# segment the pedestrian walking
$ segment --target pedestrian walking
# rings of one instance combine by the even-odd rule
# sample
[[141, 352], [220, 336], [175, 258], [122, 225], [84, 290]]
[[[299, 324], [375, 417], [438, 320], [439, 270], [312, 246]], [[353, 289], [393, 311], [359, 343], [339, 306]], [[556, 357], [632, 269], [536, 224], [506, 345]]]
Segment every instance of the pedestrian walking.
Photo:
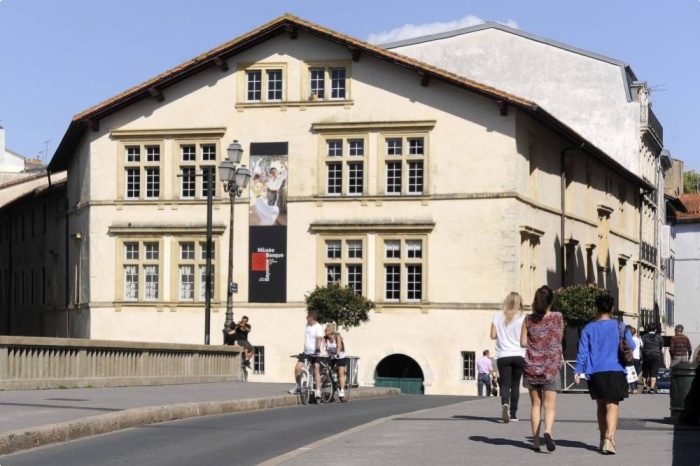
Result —
[[[641, 339], [637, 336], [637, 332], [635, 328], [627, 324], [626, 328], [630, 333], [635, 346], [633, 350], [633, 365], [636, 373], [639, 377], [641, 374], [641, 352], [642, 344]], [[630, 394], [638, 394], [638, 383], [639, 382], [635, 381], [630, 384]]]
[[684, 329], [683, 325], [675, 325], [675, 334], [671, 339], [669, 350], [670, 355], [672, 359], [671, 366], [672, 366], [680, 362], [688, 362], [692, 356], [692, 346], [688, 337], [683, 334]]
[[489, 355], [489, 350], [484, 350], [481, 358], [477, 362], [477, 367], [478, 377], [477, 375], [478, 393], [479, 397], [483, 396], [485, 386], [486, 392], [485, 396], [490, 396], [491, 392], [491, 379], [493, 371], [493, 367]]
[[503, 303], [503, 311], [495, 315], [492, 323], [490, 335], [492, 339], [496, 340], [496, 362], [500, 379], [501, 401], [501, 415], [503, 422], [518, 421], [517, 414], [520, 391], [520, 385], [523, 373], [525, 350], [520, 344], [523, 323], [525, 316], [523, 309], [521, 296], [515, 292], [510, 292]]
[[597, 405], [597, 419], [600, 436], [599, 451], [604, 454], [616, 454], [615, 436], [619, 414], [619, 402], [630, 395], [626, 375], [625, 362], [620, 360], [620, 345], [623, 337], [631, 349], [636, 348], [631, 332], [620, 322], [611, 317], [615, 299], [608, 295], [601, 295], [596, 298], [596, 320], [586, 325], [582, 332], [578, 350], [574, 379], [575, 384], [579, 384], [581, 374], [585, 374], [591, 399], [595, 400]]
[[544, 407], [545, 426], [543, 435], [547, 450], [551, 452], [556, 448], [552, 433], [556, 412], [556, 393], [561, 390], [561, 383], [559, 373], [563, 361], [562, 344], [564, 326], [562, 313], [550, 311], [554, 298], [553, 291], [546, 285], [541, 287], [536, 291], [533, 303], [533, 312], [524, 318], [521, 333], [521, 346], [526, 348], [524, 371], [524, 385], [529, 391], [531, 402], [531, 424], [533, 436], [533, 451], [540, 452], [541, 411]]
[[648, 332], [642, 338], [642, 380], [643, 386], [642, 393], [648, 393], [652, 394], [657, 393], [656, 383], [661, 362], [661, 353], [663, 346], [663, 340], [661, 336], [656, 333], [657, 328], [655, 323], [650, 323], [647, 327]]

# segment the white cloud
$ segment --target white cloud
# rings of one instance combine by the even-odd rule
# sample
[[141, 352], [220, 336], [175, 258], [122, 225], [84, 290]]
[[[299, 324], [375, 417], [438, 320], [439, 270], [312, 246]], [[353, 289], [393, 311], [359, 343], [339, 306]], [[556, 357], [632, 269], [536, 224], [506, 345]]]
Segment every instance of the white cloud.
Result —
[[[456, 30], [480, 24], [486, 21], [473, 15], [468, 15], [458, 20], [446, 22], [438, 22], [415, 25], [413, 24], [407, 24], [389, 31], [372, 34], [367, 38], [367, 42], [375, 44], [384, 44], [416, 37], [426, 36], [443, 32]], [[518, 28], [517, 22], [510, 19], [504, 22], [498, 21], [498, 23], [514, 28]]]

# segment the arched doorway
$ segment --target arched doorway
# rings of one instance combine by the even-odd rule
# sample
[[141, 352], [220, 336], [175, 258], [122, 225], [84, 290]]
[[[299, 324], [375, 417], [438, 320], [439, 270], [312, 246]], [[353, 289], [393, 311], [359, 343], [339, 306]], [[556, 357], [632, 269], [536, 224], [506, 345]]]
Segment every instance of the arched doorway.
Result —
[[390, 387], [399, 388], [402, 394], [424, 394], [424, 389], [423, 385], [424, 377], [423, 371], [420, 366], [415, 360], [408, 356], [403, 354], [393, 354], [382, 359], [377, 365], [375, 372], [375, 387]]

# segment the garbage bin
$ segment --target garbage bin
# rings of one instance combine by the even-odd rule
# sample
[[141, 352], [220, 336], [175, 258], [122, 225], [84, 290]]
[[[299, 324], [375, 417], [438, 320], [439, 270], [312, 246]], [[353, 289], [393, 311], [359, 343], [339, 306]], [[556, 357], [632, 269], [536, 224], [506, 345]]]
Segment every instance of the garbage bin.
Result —
[[680, 362], [670, 368], [670, 377], [671, 381], [670, 394], [670, 405], [671, 415], [679, 417], [679, 421], [683, 424], [697, 424], [700, 410], [700, 376], [696, 377], [698, 367], [698, 363], [694, 362]]

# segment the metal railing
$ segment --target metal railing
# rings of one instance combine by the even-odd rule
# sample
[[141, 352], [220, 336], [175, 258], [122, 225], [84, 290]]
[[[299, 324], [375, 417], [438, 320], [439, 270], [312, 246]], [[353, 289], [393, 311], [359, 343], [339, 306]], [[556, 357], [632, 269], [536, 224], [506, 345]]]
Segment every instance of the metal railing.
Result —
[[657, 254], [657, 248], [646, 242], [642, 242], [640, 246], [640, 251], [641, 259], [647, 262], [652, 264], [656, 264]]
[[0, 341], [0, 389], [10, 390], [15, 389], [56, 388], [158, 385], [241, 380], [241, 348], [234, 346], [219, 346], [71, 339], [1, 336]]
[[641, 106], [641, 123], [642, 127], [647, 127], [651, 133], [655, 135], [663, 145], [663, 128], [660, 122], [652, 110], [650, 106]]

